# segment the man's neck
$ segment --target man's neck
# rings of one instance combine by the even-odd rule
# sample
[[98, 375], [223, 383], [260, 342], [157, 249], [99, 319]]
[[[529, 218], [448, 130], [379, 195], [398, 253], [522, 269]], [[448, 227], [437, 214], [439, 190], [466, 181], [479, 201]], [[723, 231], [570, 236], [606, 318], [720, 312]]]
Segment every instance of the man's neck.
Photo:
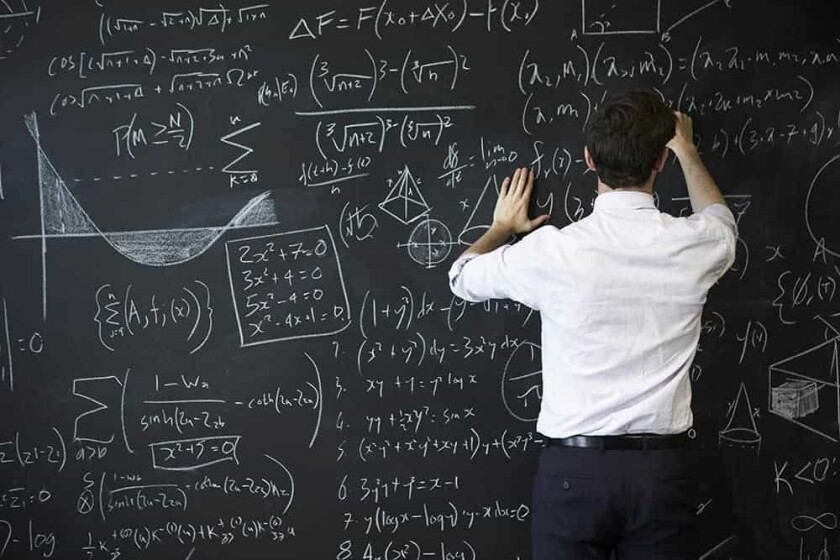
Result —
[[637, 186], [625, 187], [615, 189], [598, 180], [597, 193], [600, 194], [611, 192], [641, 192], [653, 195], [653, 190], [654, 182], [652, 178], [649, 181], [642, 185]]

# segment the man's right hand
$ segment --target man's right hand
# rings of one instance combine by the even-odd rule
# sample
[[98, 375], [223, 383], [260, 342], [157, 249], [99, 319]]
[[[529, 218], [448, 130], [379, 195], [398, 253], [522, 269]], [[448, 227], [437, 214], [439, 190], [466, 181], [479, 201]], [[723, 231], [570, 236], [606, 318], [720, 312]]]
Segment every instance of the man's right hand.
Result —
[[693, 125], [691, 117], [678, 111], [674, 111], [676, 122], [675, 133], [672, 139], [667, 143], [667, 147], [673, 151], [678, 158], [691, 151], [696, 149], [693, 138]]
[[698, 151], [693, 140], [693, 126], [691, 117], [675, 110], [676, 124], [674, 137], [667, 143], [667, 147], [675, 153], [683, 171], [688, 192], [693, 211], [700, 212], [708, 205], [718, 203], [725, 204], [725, 200], [714, 180], [702, 162]]
[[523, 167], [516, 169], [512, 177], [506, 177], [503, 181], [500, 189], [493, 216], [493, 222], [491, 227], [508, 235], [527, 233], [532, 231], [549, 219], [549, 215], [542, 215], [533, 219], [528, 218], [528, 207], [534, 183], [534, 175], [532, 170]]

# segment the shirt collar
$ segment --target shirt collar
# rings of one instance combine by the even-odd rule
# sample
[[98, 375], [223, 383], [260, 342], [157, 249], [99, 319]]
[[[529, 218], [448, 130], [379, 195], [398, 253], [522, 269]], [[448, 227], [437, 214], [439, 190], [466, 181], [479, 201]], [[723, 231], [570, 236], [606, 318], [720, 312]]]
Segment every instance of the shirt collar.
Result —
[[625, 209], [656, 209], [652, 195], [644, 192], [616, 190], [611, 192], [605, 192], [598, 195], [595, 200], [594, 207], [595, 210]]

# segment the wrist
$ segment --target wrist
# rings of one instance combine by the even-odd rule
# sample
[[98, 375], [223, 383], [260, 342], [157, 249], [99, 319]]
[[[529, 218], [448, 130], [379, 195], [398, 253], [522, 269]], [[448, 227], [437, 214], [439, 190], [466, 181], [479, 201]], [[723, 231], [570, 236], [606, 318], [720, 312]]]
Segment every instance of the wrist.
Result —
[[676, 156], [679, 160], [690, 159], [698, 157], [699, 155], [696, 145], [692, 143], [688, 143], [675, 147], [674, 152]]
[[502, 222], [494, 221], [490, 227], [490, 232], [501, 237], [501, 238], [506, 239], [516, 234], [515, 229], [512, 225]]

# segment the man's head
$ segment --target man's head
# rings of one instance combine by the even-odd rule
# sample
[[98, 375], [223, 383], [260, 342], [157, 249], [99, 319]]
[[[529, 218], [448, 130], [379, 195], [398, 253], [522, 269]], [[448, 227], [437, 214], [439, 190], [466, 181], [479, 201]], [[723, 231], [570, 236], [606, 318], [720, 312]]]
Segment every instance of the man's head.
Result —
[[656, 95], [646, 92], [630, 92], [611, 97], [594, 113], [587, 125], [586, 132], [587, 161], [593, 165], [601, 182], [612, 188], [642, 187], [651, 177], [652, 171], [660, 171], [666, 157], [666, 144], [674, 136], [676, 119], [672, 111]]

